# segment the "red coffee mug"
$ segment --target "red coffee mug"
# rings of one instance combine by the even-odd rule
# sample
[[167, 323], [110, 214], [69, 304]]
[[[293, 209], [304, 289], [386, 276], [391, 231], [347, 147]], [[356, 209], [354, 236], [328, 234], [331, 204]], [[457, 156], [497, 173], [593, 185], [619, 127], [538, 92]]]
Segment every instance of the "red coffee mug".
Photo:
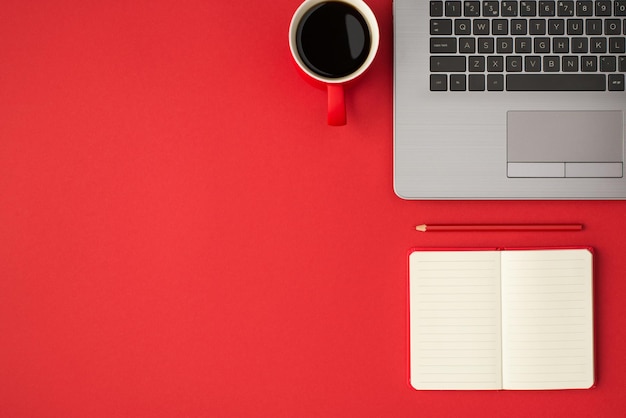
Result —
[[289, 43], [292, 56], [300, 72], [317, 85], [327, 89], [328, 99], [328, 125], [338, 126], [346, 124], [346, 114], [344, 94], [344, 86], [362, 75], [369, 67], [373, 61], [378, 49], [380, 38], [379, 29], [375, 15], [363, 0], [305, 0], [298, 8], [292, 18], [289, 31]]

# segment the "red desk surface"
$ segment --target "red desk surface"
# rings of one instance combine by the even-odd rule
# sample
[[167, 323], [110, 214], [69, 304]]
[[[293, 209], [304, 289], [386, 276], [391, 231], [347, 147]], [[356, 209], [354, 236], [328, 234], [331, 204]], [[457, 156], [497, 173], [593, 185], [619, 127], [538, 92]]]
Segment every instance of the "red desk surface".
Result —
[[[300, 0], [251, 1], [4, 1], [0, 26], [0, 417], [414, 417], [423, 416], [618, 417], [626, 408], [626, 302], [626, 202], [411, 202], [398, 199], [392, 191], [392, 1], [369, 0], [380, 22], [382, 43], [372, 70], [348, 92], [348, 126], [334, 129], [325, 125], [325, 93], [304, 83], [291, 63], [287, 41], [288, 23]], [[413, 246], [531, 246], [536, 245], [592, 245], [596, 250], [597, 388], [583, 391], [507, 392], [416, 392], [407, 384], [407, 250]], [[582, 222], [586, 230], [566, 233], [416, 233], [412, 227], [422, 222]]]

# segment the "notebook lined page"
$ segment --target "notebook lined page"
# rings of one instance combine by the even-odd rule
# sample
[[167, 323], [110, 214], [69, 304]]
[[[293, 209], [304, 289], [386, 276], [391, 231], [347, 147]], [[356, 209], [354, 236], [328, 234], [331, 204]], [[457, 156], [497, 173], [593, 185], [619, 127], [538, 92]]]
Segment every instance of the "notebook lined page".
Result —
[[550, 389], [587, 388], [593, 385], [594, 378], [593, 351], [592, 286], [592, 256], [587, 249], [576, 250], [502, 251], [502, 327], [503, 349], [503, 384], [505, 389]]
[[500, 289], [500, 253], [495, 251], [415, 251], [409, 256], [410, 340], [410, 384], [417, 389], [500, 389], [502, 385], [501, 378]]

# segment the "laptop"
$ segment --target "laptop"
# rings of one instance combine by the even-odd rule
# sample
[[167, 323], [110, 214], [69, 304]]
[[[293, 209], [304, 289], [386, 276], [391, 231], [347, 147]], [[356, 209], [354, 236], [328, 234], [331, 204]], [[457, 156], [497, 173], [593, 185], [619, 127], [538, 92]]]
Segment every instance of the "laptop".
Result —
[[394, 186], [397, 196], [407, 199], [626, 199], [626, 180], [624, 176], [626, 41], [626, 0], [564, 1], [454, 1], [394, 0]]

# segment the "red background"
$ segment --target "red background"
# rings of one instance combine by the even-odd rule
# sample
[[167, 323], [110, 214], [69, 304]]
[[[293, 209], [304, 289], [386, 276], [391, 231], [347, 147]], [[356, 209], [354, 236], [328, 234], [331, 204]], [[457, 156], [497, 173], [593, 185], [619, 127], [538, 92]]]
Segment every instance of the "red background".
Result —
[[[291, 63], [287, 39], [288, 24], [300, 0], [248, 1], [77, 1], [4, 1], [0, 22], [0, 417], [224, 416], [314, 417], [521, 416], [618, 416], [626, 409], [625, 202], [424, 202], [399, 200], [392, 191], [392, 1], [369, 0], [379, 20], [382, 40], [378, 56], [369, 73], [347, 92], [348, 126], [334, 129], [325, 124], [326, 95], [303, 81]], [[583, 391], [505, 392], [417, 392], [407, 386], [407, 251], [414, 246], [534, 246], [591, 245], [596, 251], [597, 388]], [[582, 222], [586, 230], [566, 233], [416, 233], [412, 227], [423, 222]]]

